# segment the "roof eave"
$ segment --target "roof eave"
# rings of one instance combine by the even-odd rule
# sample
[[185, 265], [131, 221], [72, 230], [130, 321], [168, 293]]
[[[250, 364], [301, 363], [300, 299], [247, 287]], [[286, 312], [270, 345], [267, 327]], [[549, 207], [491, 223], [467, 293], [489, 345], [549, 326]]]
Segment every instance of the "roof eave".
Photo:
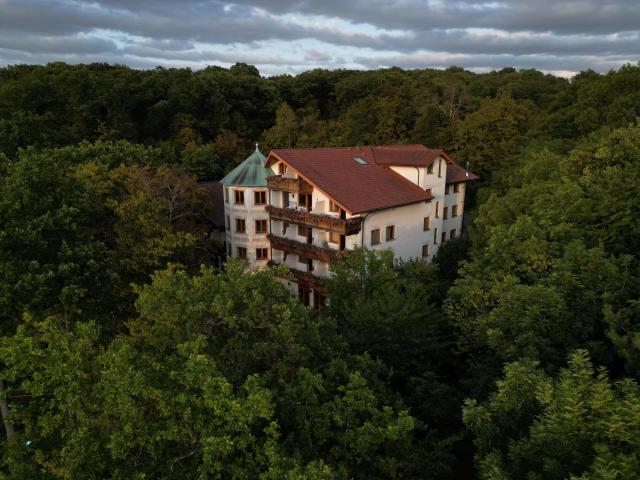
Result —
[[361, 211], [354, 211], [352, 215], [358, 215], [377, 212], [390, 209], [397, 208], [405, 206], [412, 205], [424, 202], [430, 202], [433, 198], [431, 195], [430, 197], [416, 200], [408, 202], [405, 202], [389, 206], [379, 207], [380, 208], [369, 209]]

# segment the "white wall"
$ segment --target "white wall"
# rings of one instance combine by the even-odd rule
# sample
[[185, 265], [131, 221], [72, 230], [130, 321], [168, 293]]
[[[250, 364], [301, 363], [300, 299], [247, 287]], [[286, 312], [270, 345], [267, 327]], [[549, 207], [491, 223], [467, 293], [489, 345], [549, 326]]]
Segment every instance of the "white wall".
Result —
[[[461, 182], [459, 185], [459, 192], [455, 192], [454, 184], [449, 184], [449, 194], [445, 194], [445, 201], [444, 206], [448, 208], [448, 219], [443, 221], [443, 228], [447, 233], [447, 240], [449, 240], [451, 229], [456, 231], [455, 237], [459, 237], [461, 234], [464, 208], [465, 183]], [[457, 217], [452, 216], [454, 205], [457, 205]]]
[[[407, 260], [414, 258], [422, 258], [422, 245], [429, 245], [429, 260], [436, 253], [440, 242], [434, 243], [434, 232], [436, 228], [441, 232], [442, 220], [435, 218], [435, 202], [431, 201], [402, 206], [364, 214], [363, 228], [359, 235], [347, 237], [347, 250], [363, 245], [372, 250], [392, 249], [395, 257]], [[371, 234], [373, 229], [380, 229], [380, 243], [376, 245], [371, 245]], [[395, 240], [386, 241], [386, 227], [391, 225], [395, 226]], [[430, 230], [424, 231], [424, 217], [430, 217]]]
[[426, 168], [422, 167], [401, 167], [391, 166], [391, 170], [403, 176], [408, 180], [422, 188], [426, 188], [425, 183]]
[[[265, 209], [265, 205], [256, 205], [254, 202], [254, 191], [265, 191], [266, 195], [267, 205], [269, 202], [269, 193], [267, 187], [224, 186], [229, 191], [225, 195], [225, 223], [229, 218], [229, 224], [227, 225], [226, 238], [227, 246], [232, 245], [231, 257], [237, 257], [237, 247], [243, 247], [247, 249], [247, 259], [250, 265], [254, 266], [265, 266], [269, 257], [265, 260], [258, 261], [256, 257], [256, 248], [265, 248], [270, 249], [269, 241], [266, 236], [269, 230], [269, 216]], [[267, 221], [267, 233], [256, 233], [255, 228], [255, 220], [260, 219]], [[245, 219], [246, 233], [240, 233], [236, 232], [236, 218], [240, 218]], [[244, 204], [235, 204], [235, 190], [240, 190], [244, 192]]]

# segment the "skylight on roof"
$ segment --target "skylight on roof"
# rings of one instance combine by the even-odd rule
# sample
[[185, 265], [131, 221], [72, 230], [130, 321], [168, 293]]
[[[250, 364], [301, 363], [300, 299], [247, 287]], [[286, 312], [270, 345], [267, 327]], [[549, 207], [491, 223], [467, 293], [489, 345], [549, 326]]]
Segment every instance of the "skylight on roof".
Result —
[[353, 160], [357, 162], [360, 165], [368, 165], [368, 163], [363, 159], [359, 157], [353, 157]]

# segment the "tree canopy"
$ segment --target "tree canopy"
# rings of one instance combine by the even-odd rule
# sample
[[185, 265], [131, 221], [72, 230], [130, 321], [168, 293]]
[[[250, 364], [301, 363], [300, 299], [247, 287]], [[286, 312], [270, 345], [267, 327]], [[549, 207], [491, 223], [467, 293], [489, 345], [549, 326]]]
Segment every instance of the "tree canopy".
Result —
[[[632, 64], [604, 74], [584, 72], [569, 81], [533, 70], [506, 69], [480, 74], [454, 67], [444, 70], [314, 70], [295, 76], [262, 77], [255, 67], [241, 63], [229, 68], [133, 70], [124, 66], [47, 64], [0, 67], [0, 411], [5, 429], [0, 438], [0, 479], [152, 478], [373, 479], [613, 479], [634, 478], [640, 468], [640, 186], [640, 67]], [[390, 251], [355, 250], [334, 265], [327, 287], [327, 309], [310, 311], [289, 295], [281, 280], [289, 274], [284, 266], [251, 271], [240, 259], [228, 259], [211, 236], [212, 199], [198, 182], [221, 179], [254, 149], [257, 140], [263, 149], [419, 142], [445, 151], [482, 177], [466, 190], [463, 237], [446, 242], [429, 265], [420, 259], [396, 261]]]

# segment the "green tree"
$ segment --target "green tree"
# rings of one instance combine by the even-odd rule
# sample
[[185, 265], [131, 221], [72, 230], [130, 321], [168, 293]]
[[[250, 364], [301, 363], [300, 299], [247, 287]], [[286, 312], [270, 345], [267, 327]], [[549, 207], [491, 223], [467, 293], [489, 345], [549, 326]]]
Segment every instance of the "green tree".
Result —
[[[152, 345], [155, 352], [172, 352], [177, 344], [201, 334], [207, 338], [207, 351], [214, 358], [223, 375], [238, 389], [250, 376], [256, 376], [262, 386], [272, 392], [283, 452], [288, 457], [300, 459], [305, 464], [323, 460], [337, 472], [357, 478], [383, 478], [398, 476], [412, 469], [403, 448], [411, 444], [414, 421], [381, 379], [385, 374], [385, 368], [364, 358], [347, 355], [330, 319], [313, 315], [287, 292], [271, 271], [244, 272], [245, 264], [239, 260], [226, 263], [223, 273], [216, 274], [212, 269], [203, 269], [200, 275], [191, 277], [183, 270], [171, 269], [156, 274], [151, 285], [141, 288], [137, 306], [141, 316], [129, 323], [133, 336]], [[281, 269], [276, 272], [282, 276], [286, 271]]]
[[141, 478], [148, 475], [157, 478], [194, 478], [255, 477], [282, 462], [277, 456], [277, 426], [272, 419], [273, 411], [270, 393], [250, 378], [236, 391], [220, 373], [211, 357], [204, 352], [205, 339], [199, 338], [175, 346], [171, 352], [159, 353], [132, 339], [119, 339], [103, 350], [98, 341], [99, 333], [94, 323], [78, 323], [72, 328], [54, 317], [41, 322], [28, 319], [13, 337], [3, 339], [1, 360], [8, 366], [2, 373], [26, 401], [14, 406], [13, 414], [20, 427], [20, 434], [13, 438], [3, 462], [7, 478], [18, 478], [28, 468], [42, 478]]
[[461, 404], [461, 395], [456, 381], [463, 375], [456, 370], [455, 339], [441, 309], [441, 285], [437, 270], [421, 261], [394, 264], [393, 252], [357, 249], [333, 267], [334, 276], [327, 281], [330, 313], [337, 323], [338, 331], [347, 341], [350, 351], [357, 354], [366, 353], [392, 369], [391, 383], [410, 408], [410, 413], [418, 419], [417, 429], [420, 446], [416, 448], [420, 455], [412, 460], [416, 467], [431, 469], [434, 478], [449, 475], [452, 459], [448, 457], [455, 433], [459, 429], [457, 412]]
[[264, 135], [267, 144], [273, 146], [273, 148], [289, 148], [296, 145], [300, 127], [300, 123], [296, 114], [286, 102], [280, 105], [276, 112], [276, 117], [274, 126], [267, 130]]
[[557, 378], [551, 378], [539, 369], [536, 362], [525, 360], [506, 365], [503, 379], [498, 382], [497, 390], [484, 406], [470, 399], [464, 409], [464, 421], [474, 437], [481, 478], [581, 479], [634, 478], [640, 468], [639, 448], [640, 418], [640, 389], [636, 381], [629, 378], [612, 382], [604, 369], [594, 369], [586, 351], [578, 350], [570, 356], [568, 368], [562, 370]]
[[475, 172], [486, 175], [513, 159], [518, 147], [522, 142], [522, 137], [530, 127], [534, 109], [532, 105], [523, 104], [514, 100], [508, 95], [504, 94], [496, 98], [482, 101], [478, 110], [466, 116], [463, 121], [458, 124], [456, 131], [457, 157], [460, 162], [464, 163], [469, 162]]
[[120, 313], [131, 311], [132, 303], [131, 283], [146, 281], [150, 272], [165, 265], [170, 260], [192, 264], [196, 248], [204, 235], [205, 198], [192, 177], [174, 171], [167, 167], [145, 167], [145, 163], [155, 163], [159, 152], [124, 142], [98, 143], [40, 151], [33, 149], [24, 150], [16, 161], [5, 164], [6, 174], [0, 178], [0, 203], [4, 213], [0, 219], [0, 304], [3, 328], [11, 330], [18, 323], [24, 309], [68, 316], [87, 314], [96, 319], [108, 319], [113, 324]]

